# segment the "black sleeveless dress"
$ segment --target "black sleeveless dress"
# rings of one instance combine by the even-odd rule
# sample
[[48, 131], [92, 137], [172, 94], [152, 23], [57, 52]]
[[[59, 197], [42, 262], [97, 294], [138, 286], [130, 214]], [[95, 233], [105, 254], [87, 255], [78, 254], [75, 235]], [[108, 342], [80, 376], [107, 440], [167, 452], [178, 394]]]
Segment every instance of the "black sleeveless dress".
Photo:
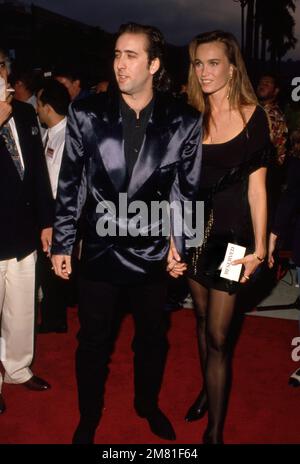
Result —
[[203, 247], [198, 249], [193, 248], [189, 250], [188, 265], [188, 277], [198, 282], [208, 288], [212, 288], [235, 294], [239, 287], [239, 283], [230, 281], [219, 276], [213, 275], [208, 271], [210, 257], [208, 254], [212, 244], [219, 240], [224, 243], [233, 242], [247, 247], [247, 251], [253, 250], [253, 243], [254, 237], [247, 192], [249, 175], [260, 167], [267, 166], [272, 149], [269, 136], [269, 127], [267, 117], [262, 107], [257, 106], [243, 131], [228, 142], [217, 144], [203, 144], [202, 170], [200, 184], [199, 200], [205, 201], [205, 209], [206, 231], [209, 219], [213, 212], [213, 219], [208, 238]]

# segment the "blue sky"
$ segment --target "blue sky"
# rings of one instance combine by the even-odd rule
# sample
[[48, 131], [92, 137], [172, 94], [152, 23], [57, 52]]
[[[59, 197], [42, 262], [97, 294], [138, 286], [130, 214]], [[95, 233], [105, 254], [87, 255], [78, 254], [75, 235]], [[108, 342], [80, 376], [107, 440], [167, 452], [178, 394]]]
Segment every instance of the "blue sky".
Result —
[[[120, 24], [132, 20], [138, 22], [152, 24], [160, 28], [164, 34], [168, 42], [180, 45], [188, 43], [191, 38], [198, 33], [213, 29], [223, 29], [234, 33], [240, 39], [240, 5], [232, 0], [108, 0], [32, 0], [24, 0], [28, 4], [32, 3], [92, 25], [96, 25], [110, 32], [116, 32]], [[296, 25], [295, 34], [298, 39], [296, 49], [288, 54], [286, 58], [300, 59], [300, 20]], [[300, 1], [296, 0], [296, 13], [294, 18], [299, 17]]]

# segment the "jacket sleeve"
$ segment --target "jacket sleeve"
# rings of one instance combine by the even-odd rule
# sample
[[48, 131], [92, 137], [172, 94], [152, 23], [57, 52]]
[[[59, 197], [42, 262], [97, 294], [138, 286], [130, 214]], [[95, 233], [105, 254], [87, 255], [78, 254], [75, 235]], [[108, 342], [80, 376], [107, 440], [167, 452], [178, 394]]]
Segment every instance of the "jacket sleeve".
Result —
[[78, 121], [78, 114], [71, 103], [68, 118], [65, 145], [60, 172], [59, 177], [55, 213], [52, 253], [57, 254], [71, 255], [76, 236], [78, 213], [79, 203], [78, 198], [84, 164], [84, 154], [82, 142], [82, 135], [80, 129], [80, 125]]
[[200, 184], [201, 165], [202, 157], [202, 116], [194, 118], [192, 123], [190, 122], [188, 127], [182, 127], [186, 132], [186, 136], [181, 155], [181, 159], [177, 169], [177, 173], [170, 193], [171, 211], [171, 231], [177, 250], [183, 259], [185, 259], [187, 247], [192, 246], [195, 238], [199, 231], [195, 224], [196, 202]]

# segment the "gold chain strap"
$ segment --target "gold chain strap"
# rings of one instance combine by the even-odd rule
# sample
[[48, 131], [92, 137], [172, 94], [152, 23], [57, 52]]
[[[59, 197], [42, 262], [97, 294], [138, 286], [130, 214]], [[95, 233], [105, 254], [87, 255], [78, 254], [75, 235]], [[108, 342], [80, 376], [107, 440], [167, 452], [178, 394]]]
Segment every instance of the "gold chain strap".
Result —
[[213, 211], [213, 209], [211, 209], [208, 221], [205, 228], [203, 241], [199, 247], [195, 247], [192, 258], [192, 263], [194, 275], [196, 275], [197, 269], [197, 264], [200, 254], [201, 256], [202, 251], [206, 244], [212, 228], [214, 220]]

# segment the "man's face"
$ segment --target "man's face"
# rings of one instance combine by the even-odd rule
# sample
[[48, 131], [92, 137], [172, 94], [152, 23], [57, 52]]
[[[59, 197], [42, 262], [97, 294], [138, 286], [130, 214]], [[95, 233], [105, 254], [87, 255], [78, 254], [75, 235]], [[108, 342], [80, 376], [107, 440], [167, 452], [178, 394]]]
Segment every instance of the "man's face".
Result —
[[0, 52], [0, 77], [1, 77], [5, 80], [6, 84], [8, 80], [8, 71], [7, 60], [5, 56]]
[[159, 60], [157, 59], [153, 60], [149, 66], [147, 48], [147, 36], [139, 33], [123, 33], [118, 39], [115, 47], [114, 70], [118, 85], [121, 92], [132, 96], [145, 93], [152, 90], [153, 76], [159, 67]]
[[274, 80], [271, 76], [265, 76], [261, 78], [257, 87], [257, 95], [259, 99], [263, 101], [268, 100], [275, 100], [277, 96], [279, 90], [276, 86]]
[[73, 81], [67, 77], [62, 76], [58, 76], [54, 78], [56, 79], [56, 80], [65, 86], [69, 93], [71, 100], [74, 100], [80, 92], [81, 91], [80, 82], [79, 80], [73, 80]]

